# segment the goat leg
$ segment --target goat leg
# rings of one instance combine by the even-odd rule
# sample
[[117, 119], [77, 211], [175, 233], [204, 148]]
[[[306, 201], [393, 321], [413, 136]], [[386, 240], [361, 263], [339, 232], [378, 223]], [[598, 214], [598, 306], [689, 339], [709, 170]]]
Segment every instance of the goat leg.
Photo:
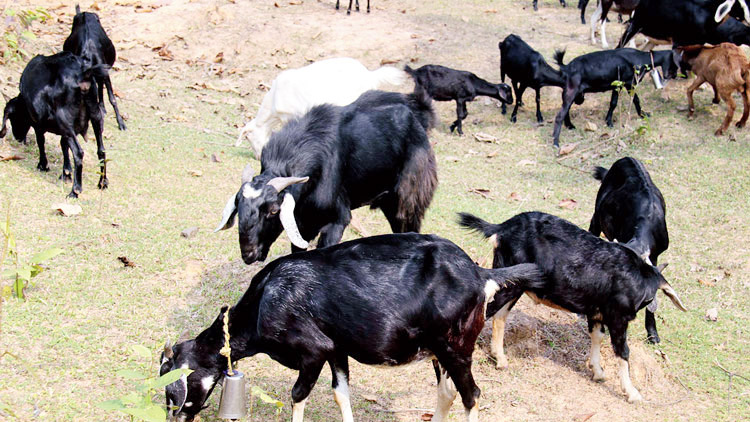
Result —
[[[637, 94], [634, 94], [633, 99], [634, 106], [637, 113], [641, 118], [648, 117], [650, 116], [650, 114], [646, 112], [645, 112], [641, 109], [640, 100]], [[632, 88], [628, 88], [629, 90]]]
[[[114, 94], [110, 77], [107, 75], [104, 79], [104, 84], [106, 87], [109, 100], [114, 110], [118, 125], [119, 130], [123, 131], [126, 130], [126, 126], [124, 122], [123, 118], [119, 110], [116, 99]], [[102, 109], [104, 109], [103, 102], [101, 102], [102, 106]]]
[[608, 127], [613, 127], [613, 123], [612, 119], [613, 115], [613, 112], [617, 105], [619, 96], [619, 89], [613, 89], [611, 96], [610, 104], [605, 120]]
[[72, 181], [72, 172], [70, 159], [69, 154], [69, 149], [67, 140], [65, 136], [61, 136], [60, 144], [63, 156], [63, 170], [60, 179], [65, 183]]
[[48, 162], [45, 149], [45, 145], [44, 132], [40, 129], [35, 129], [36, 136], [39, 153], [39, 161], [37, 167], [38, 171], [47, 172], [49, 171]]
[[693, 94], [696, 89], [706, 81], [706, 79], [699, 75], [698, 75], [693, 83], [689, 86], [687, 90], [688, 108], [688, 118], [693, 116], [695, 110], [693, 98]]
[[741, 119], [736, 123], [736, 127], [741, 128], [745, 126], [747, 121], [750, 114], [750, 91], [746, 88], [749, 86], [745, 85], [745, 89], [741, 92], [743, 101], [743, 113]]
[[536, 88], [535, 90], [536, 110], [536, 118], [538, 123], [543, 123], [544, 120], [540, 110], [540, 88]]
[[728, 127], [733, 117], [736, 106], [736, 103], [732, 97], [731, 92], [726, 93], [722, 92], [721, 96], [727, 105], [727, 112], [724, 120], [721, 126], [715, 133], [716, 136], [721, 136]]

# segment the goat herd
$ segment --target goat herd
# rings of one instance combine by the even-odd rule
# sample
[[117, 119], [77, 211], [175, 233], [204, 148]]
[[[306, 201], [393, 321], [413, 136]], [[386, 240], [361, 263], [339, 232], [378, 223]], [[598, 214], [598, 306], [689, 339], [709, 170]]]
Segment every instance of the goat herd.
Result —
[[[593, 176], [602, 182], [588, 232], [556, 216], [535, 212], [522, 213], [498, 225], [462, 212], [458, 223], [490, 239], [494, 249], [493, 269], [479, 268], [459, 246], [437, 236], [417, 234], [438, 183], [436, 161], [427, 133], [436, 123], [431, 100], [456, 100], [458, 117], [449, 128], [461, 134], [467, 102], [480, 95], [496, 98], [505, 105], [514, 102], [510, 86], [486, 82], [473, 74], [433, 65], [403, 71], [387, 66], [371, 72], [354, 59], [339, 58], [280, 73], [265, 98], [256, 117], [242, 129], [238, 145], [247, 133], [262, 165], [257, 176], [249, 164], [242, 173], [240, 189], [228, 199], [217, 232], [238, 223], [241, 257], [248, 264], [265, 260], [273, 243], [284, 230], [292, 243], [292, 254], [272, 261], [253, 277], [250, 287], [234, 308], [223, 308], [214, 323], [194, 339], [164, 348], [160, 373], [187, 367], [194, 372], [165, 388], [170, 416], [192, 421], [222, 376], [227, 360], [222, 356], [224, 316], [228, 313], [231, 356], [236, 360], [263, 352], [300, 374], [292, 390], [293, 421], [302, 422], [306, 400], [326, 361], [331, 369], [334, 394], [345, 421], [352, 421], [348, 385], [348, 357], [366, 364], [394, 366], [425, 359], [433, 360], [438, 384], [438, 402], [432, 421], [444, 421], [455, 397], [459, 393], [469, 421], [477, 421], [479, 390], [471, 373], [472, 353], [486, 319], [494, 317], [491, 350], [500, 368], [508, 365], [503, 350], [504, 319], [524, 292], [537, 302], [586, 316], [591, 340], [589, 363], [595, 381], [605, 378], [600, 362], [600, 348], [606, 326], [619, 363], [619, 379], [629, 402], [643, 399], [629, 378], [628, 324], [644, 306], [649, 341], [660, 342], [655, 323], [656, 292], [660, 290], [681, 310], [686, 309], [657, 266], [658, 255], [668, 248], [665, 201], [641, 162], [622, 157], [608, 169], [597, 167]], [[525, 88], [536, 89], [536, 120], [543, 121], [539, 106], [541, 86], [562, 86], [563, 105], [555, 119], [553, 142], [557, 145], [562, 122], [572, 129], [569, 113], [572, 103], [582, 104], [585, 93], [613, 91], [606, 121], [610, 125], [619, 94], [612, 82], [620, 81], [629, 91], [648, 71], [660, 67], [668, 80], [690, 65], [698, 77], [687, 93], [692, 114], [692, 90], [707, 80], [730, 107], [719, 133], [726, 129], [733, 111], [732, 91], [741, 90], [746, 107], [738, 127], [747, 122], [750, 79], [748, 60], [734, 44], [703, 46], [706, 41], [715, 42], [725, 24], [747, 27], [734, 17], [749, 18], [745, 2], [705, 0], [643, 0], [629, 10], [634, 11], [621, 45], [637, 32], [674, 43], [673, 50], [646, 52], [624, 48], [585, 54], [563, 65], [563, 52], [556, 53], [557, 71], [519, 37], [511, 34], [499, 44], [502, 78], [511, 77], [516, 101], [510, 120], [514, 123]], [[102, 133], [104, 109], [103, 90], [106, 86], [121, 131], [126, 129], [113, 96], [108, 73], [116, 53], [94, 13], [81, 13], [77, 6], [71, 34], [60, 54], [32, 58], [20, 78], [20, 94], [6, 103], [0, 135], [5, 136], [8, 118], [15, 138], [22, 141], [33, 126], [40, 151], [38, 170], [49, 171], [44, 148], [44, 132], [60, 134], [64, 163], [62, 179], [73, 180], [72, 197], [80, 193], [83, 151], [75, 138], [93, 124], [101, 167], [100, 190], [108, 186]], [[382, 210], [394, 233], [339, 243], [351, 217], [351, 210], [365, 205]], [[406, 94], [373, 90], [384, 83], [401, 84], [410, 75], [415, 81], [414, 93]], [[603, 0], [598, 13], [604, 17], [612, 2]], [[319, 236], [316, 250], [306, 251], [308, 242]], [[643, 115], [637, 94], [632, 96], [638, 115]], [[68, 152], [73, 154], [75, 173], [71, 168]]]

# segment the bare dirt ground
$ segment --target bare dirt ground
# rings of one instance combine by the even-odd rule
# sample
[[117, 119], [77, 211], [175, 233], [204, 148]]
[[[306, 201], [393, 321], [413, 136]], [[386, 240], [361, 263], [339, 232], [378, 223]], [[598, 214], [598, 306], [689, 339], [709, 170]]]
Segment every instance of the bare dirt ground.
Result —
[[[137, 131], [195, 129], [220, 138], [222, 158], [234, 154], [237, 165], [219, 170], [239, 175], [239, 163], [252, 160], [249, 153], [228, 148], [245, 119], [252, 116], [275, 75], [283, 69], [298, 67], [319, 59], [341, 56], [355, 57], [371, 69], [388, 62], [396, 66], [438, 63], [472, 71], [492, 81], [499, 80], [497, 42], [510, 32], [535, 40], [532, 44], [549, 59], [554, 48], [568, 47], [568, 58], [593, 49], [588, 44], [588, 27], [580, 26], [576, 9], [563, 10], [557, 2], [540, 2], [540, 11], [534, 14], [528, 1], [414, 1], [374, 0], [372, 14], [335, 12], [332, 1], [113, 0], [81, 3], [82, 9], [96, 11], [119, 51], [113, 81], [131, 130], [117, 134], [111, 110], [107, 117], [107, 139], [133, 145], [162, 142], [139, 137]], [[610, 378], [603, 383], [593, 383], [586, 364], [589, 342], [584, 323], [576, 316], [534, 305], [524, 297], [509, 319], [505, 344], [511, 367], [498, 372], [489, 353], [489, 323], [475, 354], [474, 374], [481, 388], [481, 421], [693, 421], [703, 419], [714, 398], [700, 388], [688, 389], [659, 352], [631, 334], [631, 376], [646, 400], [643, 404], [627, 404], [616, 376], [616, 363], [610, 346], [603, 347], [603, 365]], [[152, 325], [138, 330], [149, 341], [187, 329], [194, 335], [212, 319], [223, 300], [239, 296], [259, 266], [245, 267], [238, 259], [234, 235], [222, 239], [228, 252], [222, 259], [204, 252], [175, 264], [160, 261], [140, 289], [157, 292], [189, 289], [188, 293], [162, 297], [150, 292], [143, 307], [156, 306], [171, 310], [164, 315], [139, 308]], [[355, 420], [414, 421], [434, 405], [434, 376], [430, 363], [390, 370], [368, 368], [352, 362], [352, 398]], [[244, 360], [240, 366], [252, 385], [259, 385], [286, 402], [296, 374], [263, 356]], [[42, 5], [53, 13], [53, 23], [34, 26], [40, 38], [34, 51], [46, 54], [56, 51], [69, 31], [74, 6], [57, 1], [20, 0], [17, 6]], [[82, 420], [100, 420], [106, 416], [84, 398], [85, 405], [52, 400], [55, 406], [73, 406], [73, 410], [61, 410], [40, 403], [41, 413], [35, 411], [40, 393], [34, 392], [34, 405], [20, 397], [10, 401], [21, 409], [19, 419]], [[435, 130], [443, 146], [436, 147], [441, 164], [467, 159], [458, 141], [447, 141], [446, 126], [454, 119], [453, 103], [441, 103], [437, 105], [442, 123]], [[330, 375], [324, 370], [307, 410], [309, 420], [340, 420], [329, 390]], [[499, 137], [510, 136], [494, 102], [479, 100], [472, 104], [466, 125], [490, 123], [499, 127], [492, 132]], [[550, 123], [540, 131], [532, 123], [533, 97], [527, 92], [525, 109], [518, 116], [524, 122], [511, 136], [540, 145], [549, 139]], [[123, 383], [99, 388], [94, 381], [77, 373], [74, 386], [95, 400], [111, 398]], [[15, 96], [21, 63], [0, 67], [0, 91]], [[609, 96], [591, 96], [584, 110], [574, 110], [574, 120], [597, 113], [596, 123]], [[366, 211], [356, 213], [365, 232], [384, 233], [382, 217]], [[41, 398], [67, 394], [64, 374], [42, 388]], [[541, 109], [549, 123], [559, 104], [558, 93], [544, 95]], [[486, 265], [489, 252], [487, 245], [466, 249]], [[213, 421], [219, 395], [215, 393], [201, 419]], [[4, 341], [11, 351], [25, 343], [11, 332]], [[175, 180], [166, 168], [163, 181], [155, 171], [153, 178], [167, 189]], [[271, 420], [271, 410], [257, 409], [251, 420]], [[101, 240], [102, 244], [135, 241], [115, 234]], [[115, 342], [127, 328], [104, 332], [103, 338]], [[99, 194], [88, 181], [82, 199], [96, 199]], [[4, 386], [16, 396], [31, 394], [26, 388]], [[463, 412], [457, 399], [452, 420], [462, 420]], [[95, 155], [87, 152], [85, 169], [94, 169]], [[610, 24], [610, 40], [616, 40], [621, 27]], [[630, 327], [639, 333], [643, 330], [641, 318]], [[168, 149], [181, 140], [173, 138], [163, 141]], [[106, 365], [107, 357], [95, 356], [96, 365]], [[444, 186], [465, 182], [449, 180], [440, 175]], [[12, 374], [14, 382], [26, 376], [21, 370]], [[146, 215], [158, 219], [161, 212], [145, 210]], [[154, 125], [139, 128], [137, 117]], [[205, 180], [228, 181], [205, 173]], [[489, 113], [474, 113], [475, 109], [492, 107]], [[466, 183], [482, 183], [471, 175]], [[83, 356], [74, 364], [85, 368]], [[453, 218], [448, 212], [431, 216]], [[286, 409], [281, 417], [288, 419], [291, 413]], [[125, 213], [145, 211], [123, 208]], [[110, 318], [104, 309], [98, 317]]]

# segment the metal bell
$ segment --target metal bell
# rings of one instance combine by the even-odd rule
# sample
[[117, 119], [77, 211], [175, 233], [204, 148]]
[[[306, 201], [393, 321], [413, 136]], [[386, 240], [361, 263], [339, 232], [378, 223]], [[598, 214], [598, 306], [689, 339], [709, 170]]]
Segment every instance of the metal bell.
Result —
[[235, 370], [233, 375], [229, 375], [227, 371], [224, 371], [224, 379], [219, 408], [218, 417], [222, 419], [239, 419], [245, 416], [247, 412], [246, 405], [247, 402], [246, 397], [244, 374], [239, 371]]
[[661, 77], [659, 73], [656, 69], [652, 69], [651, 73], [651, 77], [652, 77], [655, 89], [663, 89], [663, 84], [661, 80]]

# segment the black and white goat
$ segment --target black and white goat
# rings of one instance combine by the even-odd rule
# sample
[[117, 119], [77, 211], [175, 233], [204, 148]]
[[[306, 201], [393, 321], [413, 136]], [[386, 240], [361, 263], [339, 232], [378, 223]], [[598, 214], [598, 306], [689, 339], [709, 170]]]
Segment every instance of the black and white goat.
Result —
[[[620, 16], [625, 15], [630, 16], [637, 6], [640, 0], [598, 0], [596, 8], [591, 17], [591, 40], [592, 44], [596, 44], [595, 32], [597, 24], [601, 25], [600, 33], [601, 39], [602, 48], [609, 48], [606, 36], [606, 27], [607, 15], [610, 10], [617, 12]], [[581, 10], [582, 22], [585, 23], [583, 17], [588, 0], [581, 1]], [[630, 46], [635, 47], [632, 41]]]
[[[116, 59], [116, 51], [114, 46], [101, 25], [98, 15], [94, 13], [80, 11], [80, 7], [76, 4], [76, 14], [74, 18], [71, 33], [64, 42], [63, 51], [68, 51], [83, 58], [86, 65], [96, 65], [105, 64], [111, 67]], [[109, 100], [114, 110], [119, 129], [126, 130], [126, 126], [118, 108], [117, 102], [114, 94], [110, 77], [106, 75], [96, 77], [98, 88], [98, 100], [104, 113], [103, 91], [106, 87]]]
[[[660, 191], [654, 184], [644, 165], [635, 158], [625, 157], [616, 161], [609, 170], [597, 166], [594, 171], [594, 178], [602, 182], [596, 198], [595, 210], [590, 223], [589, 232], [598, 237], [602, 232], [611, 241], [617, 241], [630, 248], [650, 264], [657, 265], [658, 256], [668, 248], [669, 240], [666, 222], [666, 204]], [[649, 342], [659, 343], [660, 339], [657, 331], [654, 313], [658, 304], [655, 297], [653, 301], [646, 309], [645, 323]]]
[[[628, 48], [620, 48], [613, 50], [599, 51], [578, 56], [566, 65], [563, 63], [564, 51], [556, 51], [555, 57], [565, 81], [562, 96], [562, 106], [555, 119], [555, 124], [553, 132], [553, 143], [555, 147], [559, 147], [559, 135], [563, 120], [568, 129], [575, 129], [570, 119], [569, 112], [573, 102], [582, 105], [585, 93], [612, 91], [609, 109], [605, 118], [606, 124], [611, 127], [613, 112], [617, 105], [620, 87], [613, 83], [617, 81], [622, 82], [622, 86], [629, 91], [637, 84], [646, 72], [656, 67], [661, 67], [665, 79], [671, 79], [677, 76], [679, 57], [671, 50], [664, 51], [644, 52]], [[636, 92], [633, 96], [633, 101], [637, 114], [642, 117], [646, 115], [641, 110], [639, 97]]]
[[632, 18], [628, 25], [619, 42], [618, 47], [623, 47], [638, 33], [659, 40], [670, 40], [673, 44], [681, 45], [703, 44], [716, 37], [716, 29], [727, 16], [742, 19], [750, 24], [750, 11], [745, 0], [641, 0], [633, 13]]
[[[347, 11], [347, 15], [350, 15], [353, 1], [357, 2], [356, 3], [356, 11], [358, 12], [360, 11], [359, 0], [349, 0], [349, 5]], [[370, 0], [367, 0], [367, 13], [370, 13]], [[337, 0], [335, 8], [337, 9], [335, 10], [339, 10], [340, 4], [340, 0]]]
[[[524, 263], [536, 263], [543, 274], [543, 284], [529, 288], [525, 293], [538, 303], [586, 316], [591, 338], [590, 366], [595, 380], [604, 380], [604, 373], [600, 363], [600, 348], [605, 326], [609, 329], [614, 352], [620, 360], [619, 374], [622, 387], [631, 402], [643, 400], [640, 394], [632, 384], [629, 374], [629, 351], [626, 335], [629, 322], [635, 318], [638, 311], [654, 300], [657, 291], [661, 289], [680, 310], [685, 308], [673, 288], [664, 278], [658, 268], [649, 264], [628, 247], [601, 239], [558, 217], [538, 212], [530, 212], [517, 215], [501, 224], [491, 224], [469, 214], [461, 214], [460, 225], [480, 232], [495, 244], [493, 269]], [[505, 320], [510, 310], [524, 293], [520, 291], [508, 300], [508, 293], [489, 304], [486, 314], [488, 318], [494, 315], [491, 351], [497, 357], [497, 367], [508, 366], [503, 349]]]
[[494, 84], [480, 78], [471, 72], [451, 69], [440, 65], [425, 65], [417, 69], [413, 69], [406, 65], [404, 70], [415, 79], [415, 90], [424, 89], [431, 98], [437, 101], [456, 101], [457, 120], [452, 123], [450, 127], [451, 133], [456, 128], [459, 135], [463, 135], [462, 126], [462, 120], [466, 118], [468, 114], [466, 103], [472, 101], [478, 96], [486, 96], [494, 98], [504, 104], [511, 103], [513, 99], [510, 87], [504, 83]]
[[[80, 57], [68, 52], [63, 52], [50, 56], [36, 56], [28, 63], [21, 76], [18, 96], [8, 101], [4, 109], [0, 138], [4, 137], [7, 131], [6, 122], [10, 120], [14, 137], [19, 141], [25, 141], [29, 130], [33, 126], [39, 150], [39, 162], [37, 168], [41, 171], [49, 171], [48, 162], [45, 150], [45, 131], [60, 135], [64, 162], [61, 180], [70, 182], [72, 174], [73, 185], [69, 197], [77, 197], [82, 190], [82, 168], [84, 152], [76, 138], [78, 134], [85, 134], [90, 120], [93, 127], [98, 149], [97, 151], [101, 169], [98, 185], [99, 189], [105, 189], [109, 186], [106, 174], [106, 156], [102, 137], [103, 125], [103, 115], [96, 96], [96, 79], [105, 77], [109, 69], [106, 65], [90, 65]], [[72, 154], [76, 172], [72, 172], [69, 154], [69, 149]]]
[[432, 358], [437, 378], [438, 399], [433, 421], [444, 422], [457, 393], [461, 395], [468, 422], [478, 422], [480, 390], [473, 379], [471, 368], [476, 339], [484, 326], [487, 301], [505, 299], [506, 282], [511, 291], [542, 283], [537, 266], [528, 264], [492, 270], [479, 267], [454, 243], [436, 236], [410, 233], [385, 235], [359, 239], [326, 248], [285, 256], [270, 263], [254, 276], [249, 288], [233, 308], [223, 308], [214, 323], [195, 338], [164, 349], [161, 360], [161, 375], [179, 367], [194, 370], [190, 375], [166, 387], [167, 406], [173, 409], [170, 414], [180, 421], [193, 421], [227, 367], [227, 359], [219, 353], [224, 344], [223, 315], [228, 312], [228, 327], [232, 360], [237, 360], [263, 353], [285, 366], [300, 372], [291, 392], [293, 422], [302, 422], [306, 401], [326, 362], [331, 367], [333, 392], [344, 422], [353, 422], [349, 392], [349, 356], [366, 365], [396, 366]]
[[[510, 120], [515, 123], [518, 109], [522, 104], [522, 97], [527, 87], [535, 90], [536, 98], [536, 116], [537, 122], [542, 123], [543, 119], [540, 109], [540, 89], [545, 86], [553, 86], [562, 87], [564, 83], [563, 77], [559, 71], [551, 67], [545, 60], [543, 56], [532, 48], [518, 36], [510, 33], [498, 46], [501, 58], [500, 67], [502, 83], [506, 75], [510, 78], [513, 86], [516, 102]], [[502, 113], [506, 114], [506, 104], [502, 103]]]
[[316, 106], [301, 118], [291, 121], [272, 136], [261, 155], [261, 173], [255, 177], [249, 164], [242, 173], [242, 184], [236, 195], [232, 195], [226, 205], [217, 231], [230, 228], [239, 216], [239, 241], [243, 260], [248, 264], [265, 259], [272, 244], [284, 229], [293, 244], [292, 251], [303, 249], [320, 233], [318, 248], [338, 243], [351, 219], [351, 210], [366, 205], [383, 210], [393, 232], [418, 232], [437, 185], [436, 161], [425, 130], [433, 125], [434, 115], [429, 98], [419, 91], [410, 95], [370, 90], [350, 105], [342, 107], [327, 105]]

